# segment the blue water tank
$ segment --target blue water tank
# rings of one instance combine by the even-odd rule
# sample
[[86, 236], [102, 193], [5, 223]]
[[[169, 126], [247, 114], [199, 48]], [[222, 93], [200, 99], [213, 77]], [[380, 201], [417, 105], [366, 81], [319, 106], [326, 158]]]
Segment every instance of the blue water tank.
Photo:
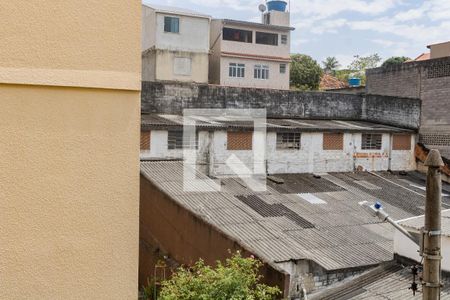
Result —
[[351, 87], [357, 87], [361, 86], [361, 79], [359, 78], [353, 77], [349, 79], [348, 82]]
[[285, 12], [286, 10], [287, 5], [287, 1], [275, 0], [270, 0], [272, 1], [267, 1], [267, 5], [268, 11], [278, 11]]

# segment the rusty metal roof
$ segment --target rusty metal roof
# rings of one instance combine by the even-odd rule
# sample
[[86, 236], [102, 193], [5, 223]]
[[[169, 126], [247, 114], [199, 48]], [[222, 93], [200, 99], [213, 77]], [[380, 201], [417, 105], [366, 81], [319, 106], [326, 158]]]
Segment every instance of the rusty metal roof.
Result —
[[[253, 192], [241, 179], [233, 177], [213, 179], [221, 187], [220, 191], [202, 192], [194, 188], [192, 192], [185, 191], [183, 184], [183, 161], [147, 161], [141, 163], [141, 174], [154, 184], [174, 201], [218, 230], [226, 234], [267, 263], [273, 263], [296, 260], [311, 260], [328, 270], [344, 269], [376, 265], [393, 259], [393, 228], [367, 213], [359, 204], [363, 201], [381, 201], [385, 208], [394, 219], [403, 219], [423, 214], [423, 207], [425, 202], [424, 191], [410, 186], [405, 180], [417, 181], [419, 177], [410, 175], [402, 176], [385, 172], [373, 173], [336, 173], [324, 174], [319, 178], [309, 174], [298, 174], [276, 175], [284, 180], [283, 184], [270, 183], [266, 192]], [[206, 175], [188, 168], [189, 172], [198, 179], [209, 179]], [[191, 188], [194, 184], [191, 180], [187, 180], [186, 185]], [[443, 204], [450, 205], [449, 199]]]

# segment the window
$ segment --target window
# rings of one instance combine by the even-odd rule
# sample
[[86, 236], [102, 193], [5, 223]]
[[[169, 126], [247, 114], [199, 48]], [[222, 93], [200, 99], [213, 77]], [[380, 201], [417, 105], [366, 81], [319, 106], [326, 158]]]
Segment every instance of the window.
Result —
[[261, 32], [256, 32], [256, 43], [259, 44], [272, 45], [277, 46], [278, 44], [278, 34], [267, 33]]
[[394, 134], [393, 137], [393, 144], [392, 149], [395, 150], [411, 150], [411, 135], [407, 134]]
[[237, 29], [223, 27], [223, 40], [233, 41], [251, 43], [253, 42], [252, 35], [253, 35], [252, 31], [241, 30]]
[[288, 36], [286, 35], [281, 35], [281, 44], [287, 45], [285, 44], [287, 44]]
[[187, 76], [191, 75], [191, 67], [192, 61], [191, 63], [191, 58], [181, 57], [175, 57], [174, 60], [174, 64], [173, 66], [175, 75], [183, 75]]
[[323, 150], [343, 150], [343, 134], [341, 133], [324, 133], [323, 136]]
[[245, 64], [241, 64], [231, 63], [229, 65], [229, 77], [233, 77], [244, 78], [245, 76]]
[[362, 134], [362, 140], [361, 149], [364, 150], [381, 150], [382, 144], [382, 135], [380, 134]]
[[179, 33], [179, 18], [175, 17], [171, 17], [165, 16], [164, 19], [164, 31], [166, 32], [175, 33]]
[[198, 143], [198, 133], [196, 133], [195, 139], [190, 139], [184, 140], [183, 137], [183, 131], [169, 131], [168, 134], [168, 148], [169, 150], [180, 149], [197, 149]]
[[246, 132], [240, 132], [228, 131], [227, 134], [227, 150], [252, 150], [253, 136], [253, 132], [250, 131]]
[[145, 132], [141, 132], [140, 143], [140, 150], [146, 151], [144, 150], [150, 150], [150, 148], [151, 132], [149, 131], [143, 131]]
[[255, 65], [254, 70], [254, 78], [257, 79], [261, 79], [265, 80], [269, 79], [269, 66], [265, 65]]
[[285, 74], [286, 73], [287, 65], [285, 64], [280, 64], [280, 72], [281, 74]]
[[299, 149], [300, 149], [301, 143], [301, 133], [295, 132], [290, 132], [286, 133], [277, 133], [277, 136], [276, 149], [280, 150]]

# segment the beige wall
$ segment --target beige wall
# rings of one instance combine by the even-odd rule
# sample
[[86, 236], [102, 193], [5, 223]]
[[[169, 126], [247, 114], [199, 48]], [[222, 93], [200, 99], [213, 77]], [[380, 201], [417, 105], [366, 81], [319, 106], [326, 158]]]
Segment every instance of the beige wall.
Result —
[[[283, 30], [263, 29], [250, 26], [240, 25], [223, 24], [223, 20], [216, 19], [211, 21], [211, 33], [210, 37], [211, 43], [211, 54], [209, 60], [209, 77], [210, 83], [228, 86], [255, 87], [260, 88], [283, 89], [289, 89], [289, 62], [279, 58], [290, 59], [290, 31]], [[223, 40], [221, 32], [224, 27], [253, 31], [253, 43], [248, 43]], [[256, 44], [256, 31], [278, 34], [278, 46]], [[246, 68], [244, 78], [235, 78], [229, 77], [229, 63], [238, 63], [245, 64]], [[270, 69], [269, 80], [254, 79], [254, 66], [257, 64], [268, 65]], [[281, 35], [288, 35], [287, 45], [281, 43]], [[285, 74], [280, 73], [280, 64], [286, 64], [287, 66]], [[251, 56], [251, 58], [246, 57]]]
[[430, 53], [431, 60], [432, 59], [446, 57], [450, 56], [450, 42], [444, 42], [446, 43], [442, 43], [431, 45], [429, 46], [431, 50]]
[[[164, 80], [176, 81], [189, 82], [208, 83], [208, 73], [209, 57], [207, 53], [184, 52], [180, 51], [156, 50], [156, 80], [166, 81]], [[190, 73], [185, 75], [177, 74], [175, 70], [174, 62], [176, 58], [183, 58], [190, 59], [191, 63]], [[146, 80], [145, 76], [143, 80]]]
[[140, 76], [140, 1], [52, 1], [32, 0], [27, 1], [2, 1], [0, 13], [0, 48], [2, 52], [0, 59], [0, 130], [2, 138], [0, 143], [0, 299], [137, 299], [139, 150]]
[[[227, 57], [221, 57], [220, 78], [221, 76], [220, 84], [226, 86], [256, 87], [259, 88], [284, 89], [289, 89], [289, 62], [277, 62], [269, 61]], [[245, 64], [245, 78], [239, 78], [229, 77], [229, 64], [232, 63]], [[269, 66], [269, 80], [257, 79], [254, 78], [254, 66], [258, 64]], [[286, 73], [280, 73], [280, 64], [286, 64]]]

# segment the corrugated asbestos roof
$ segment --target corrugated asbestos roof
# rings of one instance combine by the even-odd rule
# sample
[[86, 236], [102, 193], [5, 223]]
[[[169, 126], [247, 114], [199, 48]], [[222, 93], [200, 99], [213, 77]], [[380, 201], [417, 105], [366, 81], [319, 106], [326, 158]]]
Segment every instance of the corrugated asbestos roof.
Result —
[[[286, 119], [266, 119], [267, 131], [291, 131], [314, 132], [376, 132], [380, 133], [397, 132], [413, 132], [413, 131], [386, 125], [360, 121], [324, 120]], [[197, 130], [212, 130], [243, 129], [252, 130], [254, 125], [252, 121], [241, 121], [231, 117], [199, 117], [194, 118]], [[183, 126], [183, 116], [177, 115], [151, 114], [143, 114], [141, 118], [141, 130], [182, 130]]]
[[[424, 226], [425, 219], [423, 215], [422, 216], [410, 218], [406, 220], [400, 222], [400, 224], [406, 227], [408, 227], [418, 231]], [[441, 230], [442, 234], [446, 236], [450, 236], [450, 210], [443, 210], [441, 216]]]
[[[268, 263], [307, 259], [315, 262], [328, 270], [333, 270], [376, 265], [393, 259], [393, 228], [367, 213], [358, 203], [365, 201], [374, 202], [379, 199], [394, 219], [403, 219], [423, 214], [425, 199], [423, 190], [409, 186], [404, 180], [419, 180], [414, 176], [405, 176], [393, 175], [386, 172], [376, 173], [329, 173], [317, 178], [310, 174], [296, 174], [276, 175], [286, 183], [278, 185], [270, 181], [266, 192], [254, 192], [246, 186], [244, 182], [237, 178], [213, 179], [221, 187], [221, 191], [203, 192], [194, 188], [192, 180], [187, 180], [187, 186], [195, 190], [187, 193], [183, 188], [183, 166], [181, 161], [141, 162], [141, 173], [167, 195], [191, 212], [240, 243], [244, 247]], [[209, 179], [206, 175], [188, 168], [187, 170], [198, 179]], [[312, 196], [322, 201], [308, 201]], [[450, 205], [448, 198], [445, 205]]]
[[[366, 273], [357, 278], [343, 284], [339, 284], [337, 288], [332, 288], [307, 296], [311, 300], [384, 300], [382, 299], [397, 300], [422, 299], [421, 286], [417, 279], [416, 281], [419, 285], [419, 290], [415, 296], [409, 288], [413, 280], [410, 267], [403, 266], [393, 263], [389, 263]], [[446, 300], [450, 299], [450, 286], [448, 280], [444, 282], [444, 287], [441, 291], [441, 299]]]

